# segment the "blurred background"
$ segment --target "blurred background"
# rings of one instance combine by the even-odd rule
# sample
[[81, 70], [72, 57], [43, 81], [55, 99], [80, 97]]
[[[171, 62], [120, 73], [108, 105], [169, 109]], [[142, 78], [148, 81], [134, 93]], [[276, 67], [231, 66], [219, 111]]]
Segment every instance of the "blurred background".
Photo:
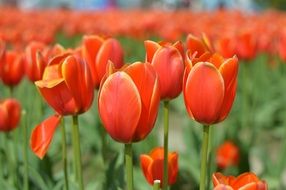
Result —
[[284, 0], [0, 0], [0, 5], [5, 5], [16, 6], [24, 9], [43, 8], [48, 8], [59, 7], [73, 9], [95, 9], [118, 8], [156, 8], [160, 7], [162, 9], [177, 9], [182, 8], [194, 10], [203, 10], [207, 9], [210, 10], [224, 7], [225, 8], [239, 9], [246, 10], [259, 10], [270, 7], [270, 8], [285, 9], [286, 5]]

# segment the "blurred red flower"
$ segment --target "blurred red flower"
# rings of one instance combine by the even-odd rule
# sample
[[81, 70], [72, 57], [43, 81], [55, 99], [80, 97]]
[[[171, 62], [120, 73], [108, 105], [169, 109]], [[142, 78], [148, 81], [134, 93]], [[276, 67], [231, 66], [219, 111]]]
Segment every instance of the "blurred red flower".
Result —
[[216, 163], [219, 168], [224, 169], [230, 166], [234, 166], [238, 165], [239, 161], [239, 149], [233, 142], [229, 141], [226, 141], [218, 147], [216, 151]]
[[21, 114], [21, 106], [19, 102], [15, 99], [9, 98], [10, 99], [6, 99], [0, 102], [0, 131], [8, 132], [12, 130], [18, 126], [20, 120]]

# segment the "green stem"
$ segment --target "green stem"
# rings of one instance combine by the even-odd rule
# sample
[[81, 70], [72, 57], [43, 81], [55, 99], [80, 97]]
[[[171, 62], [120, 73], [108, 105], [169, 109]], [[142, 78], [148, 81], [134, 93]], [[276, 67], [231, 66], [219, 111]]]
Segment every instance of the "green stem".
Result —
[[209, 134], [209, 127], [208, 125], [204, 125], [203, 128], [203, 136], [202, 153], [201, 165], [200, 178], [200, 190], [205, 190], [206, 181], [207, 167], [208, 148]]
[[13, 86], [9, 86], [9, 89], [10, 97], [13, 98], [14, 92], [14, 87]]
[[73, 138], [74, 158], [75, 166], [76, 178], [77, 182], [78, 180], [80, 190], [82, 190], [84, 189], [83, 180], [82, 172], [81, 159], [81, 155], [80, 144], [79, 135], [78, 120], [78, 116], [76, 115], [74, 116], [73, 117], [73, 126], [72, 130], [73, 136], [72, 134]]
[[125, 144], [125, 166], [126, 178], [127, 190], [133, 190], [133, 164], [132, 147], [132, 143], [128, 144]]
[[163, 179], [163, 190], [167, 190], [168, 188], [168, 140], [169, 122], [169, 101], [164, 101], [164, 105], [163, 109], [164, 115], [164, 162]]
[[153, 186], [153, 190], [159, 190], [160, 186], [160, 180], [154, 180]]
[[26, 113], [27, 112], [23, 111], [23, 115], [22, 113], [24, 123], [23, 130], [23, 153], [24, 169], [24, 190], [29, 190], [29, 175], [28, 158], [28, 143], [27, 130], [27, 126]]
[[65, 186], [65, 190], [69, 190], [68, 176], [67, 169], [67, 152], [66, 137], [65, 122], [63, 117], [62, 119], [61, 129], [62, 135], [62, 157], [64, 173]]

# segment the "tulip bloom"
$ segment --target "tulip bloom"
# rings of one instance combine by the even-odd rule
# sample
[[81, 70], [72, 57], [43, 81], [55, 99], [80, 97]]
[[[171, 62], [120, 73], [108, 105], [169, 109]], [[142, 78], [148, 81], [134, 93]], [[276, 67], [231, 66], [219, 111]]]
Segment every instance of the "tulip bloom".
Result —
[[163, 42], [160, 44], [149, 40], [145, 41], [146, 55], [146, 61], [153, 65], [158, 75], [159, 79], [161, 99], [172, 99], [177, 97], [181, 93], [182, 89], [182, 80], [184, 69], [183, 57], [184, 51], [181, 42], [177, 42], [173, 45]]
[[265, 181], [259, 179], [255, 174], [250, 172], [247, 172], [242, 174], [237, 177], [231, 176], [224, 176], [223, 174], [219, 173], [214, 173], [212, 177], [214, 188], [214, 190], [266, 190], [268, 189], [267, 184]]
[[218, 148], [216, 152], [216, 162], [218, 167], [224, 169], [230, 166], [234, 166], [238, 165], [239, 161], [239, 150], [237, 146], [232, 142], [231, 141], [227, 141], [218, 147]]
[[12, 130], [18, 126], [20, 120], [21, 114], [21, 106], [19, 102], [15, 99], [11, 99], [11, 98], [0, 102], [0, 116], [1, 114], [0, 121], [0, 131], [7, 132], [8, 132]]
[[257, 53], [257, 44], [256, 40], [254, 36], [255, 32], [251, 31], [245, 31], [243, 32], [237, 36], [236, 49], [236, 53], [238, 57], [239, 58], [243, 59], [248, 60], [255, 58], [255, 57]]
[[1, 58], [0, 59], [0, 75], [2, 80], [4, 84], [11, 87], [15, 86], [19, 84], [24, 75], [23, 69], [24, 71], [24, 63], [22, 54], [16, 51], [10, 50], [12, 51], [8, 51], [2, 50], [5, 52], [0, 53]]
[[[150, 185], [153, 185], [155, 179], [156, 180], [160, 180], [161, 182], [160, 184], [162, 188], [163, 174], [163, 167], [164, 153], [164, 149], [160, 147], [159, 147], [152, 150], [148, 156], [144, 154], [140, 156], [141, 167], [143, 172], [146, 179]], [[172, 152], [168, 153], [168, 184], [171, 185], [175, 183], [176, 181], [177, 176], [178, 172], [178, 154], [175, 152]]]
[[43, 158], [49, 146], [55, 130], [59, 123], [61, 116], [70, 115], [78, 115], [88, 110], [92, 104], [94, 92], [90, 73], [86, 64], [74, 55], [67, 53], [53, 58], [45, 69], [42, 80], [34, 82], [46, 101], [57, 113], [56, 115], [50, 117], [34, 128], [31, 138], [31, 146], [33, 151], [38, 157]]
[[195, 52], [197, 57], [203, 56], [202, 55], [206, 52], [212, 52], [213, 50], [209, 41], [209, 40], [206, 35], [203, 35], [202, 38], [197, 38], [199, 37], [194, 36], [191, 34], [190, 34], [187, 36], [186, 43], [187, 50], [192, 56]]
[[79, 58], [73, 55], [63, 54], [52, 59], [49, 64], [45, 69], [42, 80], [36, 81], [35, 83], [39, 90], [42, 95], [46, 101], [58, 114], [63, 115], [77, 115], [82, 113], [88, 110], [92, 103], [94, 94], [91, 80], [91, 76], [87, 65]]
[[195, 120], [203, 124], [208, 125], [212, 124], [217, 123], [224, 120], [227, 116], [232, 106], [236, 93], [237, 81], [238, 65], [238, 61], [235, 56], [229, 59], [225, 59], [217, 53], [212, 54], [208, 53], [204, 53], [201, 57], [194, 59], [187, 57], [186, 62], [186, 67], [184, 75], [183, 84], [183, 89], [185, 104], [188, 112], [191, 117]]
[[98, 105], [99, 115], [106, 130], [114, 140], [121, 142], [126, 144], [142, 140], [148, 135], [153, 128], [157, 116], [160, 99], [158, 80], [156, 73], [152, 66], [144, 63], [137, 62], [130, 65], [123, 70], [114, 73], [108, 76], [105, 81], [102, 82], [99, 92], [98, 99]]
[[99, 83], [100, 85], [101, 80], [105, 74], [107, 65], [109, 60], [113, 62], [115, 68], [118, 69], [122, 67], [124, 62], [123, 61], [123, 50], [120, 44], [116, 39], [110, 38], [105, 39], [95, 35], [92, 35], [88, 36], [84, 36], [83, 38], [82, 51], [82, 55], [88, 64], [90, 68], [92, 76], [92, 80], [94, 84], [95, 88], [99, 88]]

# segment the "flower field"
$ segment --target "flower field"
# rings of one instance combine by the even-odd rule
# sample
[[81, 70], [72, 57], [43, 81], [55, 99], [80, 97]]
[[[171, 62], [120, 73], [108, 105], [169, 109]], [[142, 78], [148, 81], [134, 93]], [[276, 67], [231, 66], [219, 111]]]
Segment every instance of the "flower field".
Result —
[[272, 10], [263, 12], [251, 13], [221, 10], [207, 12], [140, 10], [75, 11], [62, 9], [32, 10], [20, 10], [1, 6], [0, 11], [0, 147], [0, 189], [17, 190], [95, 190], [145, 190], [149, 189], [176, 190], [240, 190], [279, 190], [286, 189], [286, 65], [286, 17], [285, 13]]

